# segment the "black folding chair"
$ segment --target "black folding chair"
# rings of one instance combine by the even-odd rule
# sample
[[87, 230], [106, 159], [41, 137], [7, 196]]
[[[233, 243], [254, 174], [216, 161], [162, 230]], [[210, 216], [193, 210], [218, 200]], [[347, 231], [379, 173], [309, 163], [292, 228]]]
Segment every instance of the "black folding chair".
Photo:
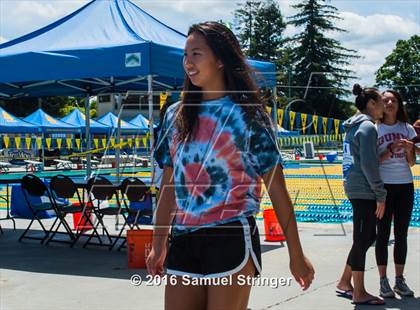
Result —
[[[48, 211], [53, 211], [57, 216], [52, 226], [53, 228], [58, 219], [58, 215], [55, 208], [55, 204], [53, 202], [49, 191], [47, 187], [41, 179], [32, 174], [28, 174], [23, 177], [21, 181], [22, 192], [27, 205], [33, 216], [29, 224], [18, 240], [20, 242], [24, 239], [29, 239], [40, 240], [42, 244], [49, 236], [49, 232], [46, 228], [42, 222], [42, 214]], [[35, 220], [39, 223], [44, 233], [44, 237], [26, 236], [27, 233]], [[37, 198], [41, 200], [41, 202], [33, 203], [34, 198]], [[42, 201], [42, 197], [46, 197], [48, 201], [44, 202]]]
[[[73, 247], [83, 233], [83, 228], [81, 227], [81, 221], [84, 225], [89, 224], [93, 228], [93, 224], [90, 218], [92, 207], [89, 203], [84, 203], [78, 190], [77, 187], [71, 178], [63, 175], [58, 175], [51, 178], [50, 187], [51, 195], [57, 211], [60, 215], [59, 222], [54, 231], [52, 229], [52, 236], [48, 239], [47, 244], [52, 241], [55, 242], [65, 242], [63, 241], [53, 239], [58, 230], [61, 225], [65, 226], [66, 231], [70, 231], [69, 235], [71, 240], [70, 243]], [[71, 229], [66, 219], [67, 214], [74, 214], [77, 213], [81, 213], [77, 224], [75, 222], [76, 232], [75, 234]], [[78, 199], [76, 200], [76, 204], [71, 204], [63, 205], [60, 201], [73, 199], [72, 198]], [[93, 232], [100, 238], [98, 233], [95, 229]]]
[[[140, 229], [139, 224], [139, 219], [143, 217], [147, 217], [151, 219], [153, 217], [153, 213], [152, 209], [139, 209], [131, 207], [131, 203], [136, 203], [143, 202], [147, 196], [150, 192], [150, 189], [144, 182], [137, 178], [133, 177], [129, 177], [124, 180], [120, 186], [121, 198], [124, 207], [122, 210], [122, 214], [124, 219], [124, 223], [121, 229], [114, 242], [110, 248], [110, 250], [116, 245], [119, 239], [120, 239], [125, 227], [128, 225], [131, 230], [135, 228]], [[126, 243], [126, 238], [118, 248], [119, 251]]]
[[[112, 239], [103, 221], [104, 216], [117, 216], [121, 214], [121, 205], [118, 198], [118, 186], [113, 185], [109, 180], [102, 176], [97, 176], [92, 178], [88, 181], [87, 188], [89, 199], [93, 207], [93, 211], [96, 217], [97, 217], [97, 221], [92, 232], [87, 240], [83, 246], [86, 247], [89, 243], [94, 245], [107, 246], [112, 246]], [[103, 243], [99, 237], [98, 239], [99, 243], [94, 243], [90, 242], [94, 235], [97, 231], [100, 224], [101, 225], [103, 234], [108, 238], [109, 243]], [[116, 196], [117, 207], [101, 207], [102, 202], [111, 200], [114, 195]]]

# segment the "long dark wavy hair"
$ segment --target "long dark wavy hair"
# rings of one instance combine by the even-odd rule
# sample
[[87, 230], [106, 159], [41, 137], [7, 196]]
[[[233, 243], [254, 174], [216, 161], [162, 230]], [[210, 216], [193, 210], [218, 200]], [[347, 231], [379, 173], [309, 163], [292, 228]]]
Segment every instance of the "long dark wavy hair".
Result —
[[[223, 65], [226, 94], [230, 97], [233, 102], [240, 105], [245, 115], [245, 119], [250, 122], [255, 121], [267, 126], [271, 123], [265, 108], [266, 104], [260, 94], [253, 76], [253, 72], [248, 64], [241, 50], [239, 42], [231, 30], [222, 24], [217, 22], [202, 22], [204, 23], [194, 24], [189, 28], [188, 35], [194, 33], [198, 33], [203, 36], [207, 44], [217, 58]], [[181, 103], [178, 108], [176, 120], [175, 124], [178, 132], [178, 142], [189, 141], [194, 137], [198, 124], [199, 104], [203, 99], [203, 94], [200, 87], [194, 86], [187, 74], [185, 74], [183, 93]]]

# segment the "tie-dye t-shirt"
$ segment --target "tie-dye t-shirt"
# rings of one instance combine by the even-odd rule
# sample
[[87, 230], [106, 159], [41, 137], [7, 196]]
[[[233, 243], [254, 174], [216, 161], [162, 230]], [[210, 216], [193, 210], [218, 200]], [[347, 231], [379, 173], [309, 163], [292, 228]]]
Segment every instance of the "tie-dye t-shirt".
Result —
[[240, 106], [236, 104], [227, 96], [217, 100], [202, 101], [200, 105], [198, 131], [193, 141], [180, 143], [176, 141], [175, 117], [179, 102], [169, 107], [164, 118], [161, 131], [155, 149], [154, 156], [157, 161], [174, 169], [174, 181], [177, 210], [174, 225], [174, 233], [181, 233], [195, 230], [204, 226], [211, 226], [236, 220], [240, 217], [253, 215], [258, 212], [261, 198], [261, 176], [283, 161], [276, 141], [273, 126], [267, 127], [254, 122], [246, 122], [245, 115]]

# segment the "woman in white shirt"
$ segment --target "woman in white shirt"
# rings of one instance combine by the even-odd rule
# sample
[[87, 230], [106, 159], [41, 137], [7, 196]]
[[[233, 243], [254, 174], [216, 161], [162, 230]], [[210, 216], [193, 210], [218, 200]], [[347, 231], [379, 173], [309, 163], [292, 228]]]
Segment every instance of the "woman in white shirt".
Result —
[[[387, 193], [385, 212], [383, 218], [377, 222], [377, 239], [375, 249], [378, 268], [380, 276], [380, 296], [395, 298], [395, 292], [403, 296], [413, 296], [414, 292], [407, 286], [403, 275], [407, 252], [407, 234], [414, 202], [414, 191], [413, 176], [410, 167], [415, 164], [414, 144], [411, 140], [417, 135], [413, 127], [407, 121], [407, 117], [399, 92], [388, 90], [382, 94], [385, 107], [383, 121], [377, 125], [378, 133], [378, 152], [380, 156], [380, 174], [385, 186]], [[388, 253], [387, 248], [389, 241], [392, 219], [394, 223], [394, 233], [395, 243], [394, 247], [395, 285], [391, 290], [386, 274]]]

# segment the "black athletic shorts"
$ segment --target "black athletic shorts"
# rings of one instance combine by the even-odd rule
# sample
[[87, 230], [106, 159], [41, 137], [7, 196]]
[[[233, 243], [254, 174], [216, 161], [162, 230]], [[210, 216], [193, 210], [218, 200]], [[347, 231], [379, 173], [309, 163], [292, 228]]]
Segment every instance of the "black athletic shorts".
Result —
[[239, 220], [211, 227], [201, 228], [193, 232], [171, 237], [169, 251], [167, 257], [167, 274], [182, 276], [187, 276], [201, 278], [216, 278], [229, 276], [240, 271], [251, 257], [256, 268], [255, 277], [261, 274], [261, 254], [259, 234], [255, 219], [252, 215], [251, 217], [244, 217]]

